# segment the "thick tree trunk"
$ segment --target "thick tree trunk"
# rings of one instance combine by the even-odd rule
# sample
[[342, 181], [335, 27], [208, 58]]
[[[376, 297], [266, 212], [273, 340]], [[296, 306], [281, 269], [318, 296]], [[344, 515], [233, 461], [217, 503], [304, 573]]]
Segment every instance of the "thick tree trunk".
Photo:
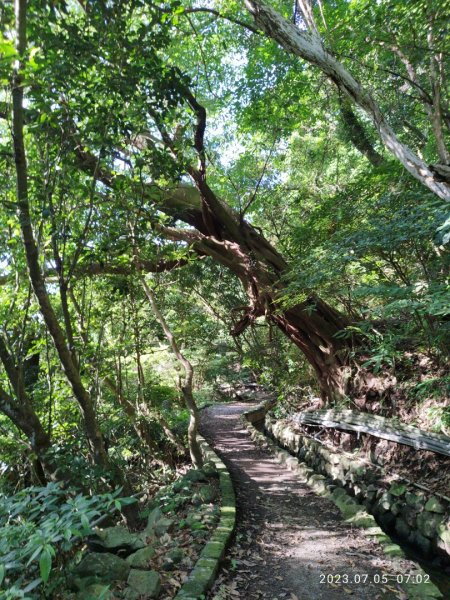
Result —
[[[285, 289], [284, 281], [290, 266], [264, 236], [216, 196], [204, 180], [193, 171], [196, 188], [183, 184], [166, 191], [159, 190], [150, 184], [146, 190], [151, 203], [157, 202], [158, 209], [175, 219], [179, 219], [192, 227], [188, 230], [155, 225], [159, 235], [169, 239], [185, 242], [201, 256], [208, 256], [230, 270], [240, 279], [249, 299], [249, 306], [245, 307], [244, 313], [233, 329], [233, 335], [239, 335], [259, 317], [264, 316], [276, 324], [301, 350], [316, 373], [324, 401], [331, 401], [345, 394], [350, 369], [349, 356], [354, 340], [336, 338], [335, 334], [342, 331], [349, 323], [348, 319], [318, 297], [281, 312], [276, 301]], [[162, 264], [153, 264], [139, 260], [137, 266], [140, 271], [162, 271]], [[98, 169], [99, 176], [106, 186], [115, 187], [114, 179], [106, 170]], [[81, 168], [91, 173], [93, 162], [85, 152], [79, 159]], [[106, 265], [105, 272], [111, 272], [111, 265]], [[168, 263], [168, 269], [174, 268], [173, 261]], [[207, 212], [203, 207], [206, 201], [209, 205]]]
[[[283, 333], [300, 349], [315, 372], [324, 402], [332, 402], [346, 396], [349, 390], [350, 356], [353, 340], [346, 337], [335, 337], [351, 324], [347, 318], [318, 297], [311, 297], [302, 303], [280, 311], [277, 300], [284, 289], [283, 277], [288, 267], [277, 273], [261, 261], [257, 269], [240, 276], [251, 302], [232, 332], [238, 335], [258, 317], [263, 315], [270, 321], [276, 324]], [[267, 241], [261, 236], [261, 241], [254, 237], [249, 255], [254, 256], [263, 251], [262, 255], [267, 253]]]
[[341, 399], [348, 394], [348, 381], [350, 369], [348, 361], [349, 357], [349, 347], [346, 340], [340, 340], [335, 337], [337, 333], [342, 331], [349, 323], [345, 318], [321, 300], [312, 298], [302, 305], [298, 305], [280, 314], [275, 313], [269, 317], [302, 351], [315, 372], [320, 388], [323, 402], [328, 402]]
[[[239, 335], [259, 317], [264, 316], [278, 326], [300, 349], [315, 371], [324, 401], [333, 401], [346, 395], [350, 368], [349, 361], [349, 353], [354, 341], [348, 338], [339, 338], [335, 336], [351, 323], [346, 317], [317, 297], [312, 297], [303, 303], [283, 311], [279, 310], [278, 299], [285, 289], [284, 280], [289, 270], [288, 264], [270, 243], [248, 223], [232, 212], [221, 212], [221, 220], [216, 218], [214, 224], [216, 235], [198, 235], [196, 240], [191, 238], [192, 245], [198, 252], [208, 255], [229, 269], [239, 277], [250, 301], [250, 305], [243, 309], [243, 314], [233, 329], [233, 335]], [[198, 230], [207, 232], [204, 221], [200, 221], [200, 214], [196, 216], [191, 197], [189, 213], [189, 223], [195, 225]], [[170, 236], [171, 232], [166, 229], [165, 233]], [[216, 197], [215, 202], [222, 203]]]
[[[348, 387], [351, 351], [354, 340], [335, 336], [349, 324], [348, 319], [319, 298], [313, 298], [288, 310], [280, 310], [278, 299], [284, 294], [290, 266], [265, 237], [221, 199], [217, 197], [206, 181], [205, 165], [201, 158], [204, 154], [200, 137], [204, 129], [205, 112], [199, 110], [195, 146], [199, 154], [201, 166], [200, 171], [190, 166], [187, 170], [196, 187], [184, 184], [178, 185], [172, 189], [162, 190], [151, 184], [144, 189], [144, 197], [147, 202], [169, 216], [173, 221], [180, 220], [191, 227], [187, 228], [168, 227], [157, 222], [153, 226], [158, 235], [174, 241], [185, 243], [200, 256], [209, 256], [235, 274], [241, 281], [249, 300], [249, 306], [245, 307], [243, 315], [233, 329], [233, 335], [239, 335], [259, 317], [263, 316], [277, 325], [301, 350], [316, 373], [324, 401], [331, 401], [344, 396]], [[108, 170], [98, 166], [98, 162], [87, 151], [78, 152], [79, 167], [92, 174], [94, 168], [99, 178], [106, 186], [114, 188], [117, 183], [116, 179]], [[163, 270], [162, 263], [152, 264], [139, 260], [134, 256], [135, 266], [141, 272]], [[195, 430], [196, 410], [192, 410], [192, 430]], [[170, 148], [171, 140], [164, 136], [164, 141]], [[142, 198], [142, 186], [135, 191]], [[171, 269], [175, 266], [171, 260], [166, 268]], [[151, 302], [151, 289], [145, 291]], [[108, 265], [104, 272], [111, 272], [112, 267]], [[170, 341], [170, 330], [165, 332]], [[186, 364], [187, 374], [190, 367]]]
[[314, 32], [301, 31], [298, 27], [286, 19], [271, 7], [261, 0], [244, 0], [245, 6], [254, 19], [255, 23], [266, 35], [274, 40], [288, 52], [301, 58], [316, 66], [335, 83], [351, 102], [360, 107], [371, 120], [385, 146], [400, 162], [409, 173], [435, 194], [445, 200], [450, 201], [450, 187], [449, 182], [443, 182], [423, 160], [398, 138], [387, 121], [386, 117], [368, 90], [363, 87], [351, 74], [324, 46], [319, 36]]

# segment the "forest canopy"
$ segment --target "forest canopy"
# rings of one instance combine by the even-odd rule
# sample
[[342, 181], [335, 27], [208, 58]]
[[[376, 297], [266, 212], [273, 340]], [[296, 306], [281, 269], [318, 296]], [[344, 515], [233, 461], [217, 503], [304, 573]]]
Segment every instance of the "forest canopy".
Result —
[[176, 0], [165, 2], [138, 0], [7, 0], [0, 5], [0, 466], [5, 476], [1, 491], [9, 494], [28, 485], [64, 482], [111, 504], [118, 485], [127, 497], [148, 484], [147, 466], [166, 474], [189, 449], [194, 465], [202, 462], [196, 442], [197, 402], [206, 402], [222, 383], [252, 379], [274, 391], [287, 410], [301, 401], [318, 406], [349, 406], [395, 417], [404, 409], [411, 419], [444, 434], [450, 432], [448, 353], [450, 338], [449, 241], [450, 182], [448, 68], [448, 2], [444, 0], [351, 0], [285, 2], [276, 0]]

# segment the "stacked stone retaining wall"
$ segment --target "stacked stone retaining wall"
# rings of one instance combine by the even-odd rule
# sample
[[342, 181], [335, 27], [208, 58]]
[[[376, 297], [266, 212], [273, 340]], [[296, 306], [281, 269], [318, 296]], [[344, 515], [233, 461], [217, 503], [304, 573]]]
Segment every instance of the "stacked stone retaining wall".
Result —
[[415, 547], [425, 556], [439, 559], [442, 564], [450, 564], [450, 500], [444, 496], [435, 494], [400, 477], [388, 477], [381, 467], [372, 464], [366, 460], [340, 451], [336, 451], [311, 438], [295, 432], [288, 423], [275, 420], [266, 415], [264, 422], [259, 412], [254, 423], [263, 427], [266, 433], [293, 455], [320, 474], [329, 478], [337, 485], [342, 487], [366, 507], [368, 512], [374, 515], [381, 526], [388, 531], [395, 532], [400, 539]]
[[236, 515], [236, 508], [235, 495], [231, 477], [225, 465], [202, 437], [198, 436], [198, 440], [201, 448], [204, 460], [213, 463], [219, 474], [219, 480], [221, 495], [220, 520], [217, 527], [209, 541], [205, 546], [187, 581], [183, 585], [176, 596], [176, 600], [199, 600], [204, 598], [207, 591], [213, 585], [227, 546], [234, 532]]

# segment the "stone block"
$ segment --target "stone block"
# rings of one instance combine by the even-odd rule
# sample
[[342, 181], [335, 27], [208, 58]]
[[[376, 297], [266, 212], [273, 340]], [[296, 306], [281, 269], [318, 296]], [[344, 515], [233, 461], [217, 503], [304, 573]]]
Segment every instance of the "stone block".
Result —
[[225, 544], [218, 541], [209, 541], [202, 550], [201, 555], [202, 558], [214, 559], [218, 560], [222, 558], [224, 551]]
[[110, 582], [120, 580], [126, 580], [130, 570], [129, 564], [123, 559], [113, 554], [104, 552], [100, 553], [94, 552], [88, 552], [83, 558], [73, 571], [74, 575], [81, 578], [92, 576], [101, 579], [101, 581]]
[[387, 544], [383, 546], [383, 549], [384, 553], [390, 557], [404, 557], [404, 554], [400, 546], [396, 545], [398, 544], [390, 543], [392, 544]]
[[446, 513], [445, 512], [445, 508], [442, 502], [441, 502], [434, 496], [433, 496], [429, 498], [424, 507], [426, 511], [442, 514]]
[[398, 497], [405, 495], [407, 491], [407, 487], [405, 484], [399, 483], [395, 483], [391, 485], [389, 489], [389, 493], [393, 496]]
[[351, 524], [365, 529], [370, 528], [376, 527], [376, 522], [373, 516], [368, 514], [366, 511], [359, 510], [355, 515], [347, 519], [347, 522], [351, 523]]
[[437, 538], [436, 542], [438, 548], [450, 556], [450, 523], [445, 523], [447, 524], [442, 524], [438, 527], [437, 532]]
[[395, 515], [394, 515], [390, 512], [383, 512], [385, 513], [378, 515], [378, 520], [383, 528], [385, 529], [389, 529], [394, 525], [396, 520]]
[[434, 538], [440, 526], [443, 522], [444, 518], [441, 514], [424, 511], [417, 515], [417, 525], [419, 532], [426, 537], [432, 539]]
[[410, 537], [411, 531], [411, 530], [405, 521], [400, 517], [398, 517], [395, 522], [395, 529], [399, 536], [404, 539], [408, 539]]
[[422, 535], [419, 531], [415, 531], [414, 533], [413, 531], [413, 542], [421, 551], [424, 555], [428, 555], [430, 553], [431, 549], [431, 543], [429, 539]]
[[417, 509], [419, 509], [423, 507], [424, 503], [424, 495], [422, 494], [416, 494], [408, 491], [405, 495], [405, 500], [408, 505]]
[[142, 569], [146, 569], [148, 566], [151, 559], [155, 554], [155, 549], [151, 546], [147, 546], [130, 555], [126, 558], [126, 562], [130, 565], [131, 568]]
[[400, 506], [399, 514], [404, 520], [410, 528], [415, 529], [417, 526], [417, 515], [419, 514], [418, 510], [414, 507], [408, 504], [404, 504]]

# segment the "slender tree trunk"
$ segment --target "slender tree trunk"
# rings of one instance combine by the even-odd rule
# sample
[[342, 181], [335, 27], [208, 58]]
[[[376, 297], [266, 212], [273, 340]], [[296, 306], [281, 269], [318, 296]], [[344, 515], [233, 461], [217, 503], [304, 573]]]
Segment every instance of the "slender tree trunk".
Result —
[[360, 122], [352, 109], [350, 102], [346, 99], [340, 98], [340, 113], [345, 129], [346, 138], [354, 145], [356, 149], [368, 159], [373, 166], [378, 167], [382, 165], [385, 162], [383, 156], [377, 152], [370, 140], [363, 126]]
[[168, 423], [162, 414], [158, 411], [154, 409], [155, 418], [163, 430], [165, 434], [170, 441], [176, 448], [178, 452], [182, 455], [186, 454], [186, 450], [185, 446], [170, 428]]
[[74, 362], [71, 352], [67, 345], [65, 337], [52, 306], [46, 289], [42, 271], [39, 261], [39, 253], [32, 227], [32, 223], [28, 192], [28, 179], [27, 164], [24, 141], [24, 118], [23, 101], [24, 97], [23, 62], [27, 47], [26, 32], [26, 0], [15, 0], [16, 28], [16, 48], [18, 56], [14, 73], [12, 93], [13, 113], [12, 122], [16, 177], [18, 216], [20, 224], [30, 280], [44, 320], [55, 345], [62, 366], [83, 414], [86, 432], [93, 458], [95, 463], [106, 467], [109, 463], [101, 432], [98, 425], [92, 400], [83, 385], [77, 366]]
[[193, 368], [190, 362], [180, 350], [176, 340], [165, 319], [158, 307], [154, 293], [150, 288], [144, 279], [142, 279], [142, 284], [146, 295], [150, 303], [154, 315], [163, 330], [166, 337], [177, 359], [182, 366], [185, 374], [181, 387], [184, 402], [190, 414], [190, 419], [188, 429], [188, 441], [191, 460], [194, 466], [198, 468], [203, 465], [203, 459], [200, 447], [197, 440], [198, 422], [198, 411], [192, 390], [193, 384]]
[[10, 396], [0, 387], [0, 410], [13, 421], [16, 426], [25, 434], [29, 441], [31, 448], [38, 458], [42, 466], [42, 470], [46, 477], [50, 477], [54, 469], [46, 453], [49, 449], [51, 445], [50, 434], [46, 432], [35, 411], [24, 383], [23, 369], [21, 365], [17, 366], [5, 343], [4, 340], [0, 334], [0, 362], [3, 366], [15, 395], [15, 399]]
[[[169, 466], [169, 462], [162, 457], [158, 447], [151, 435], [147, 420], [139, 411], [134, 404], [125, 397], [122, 392], [122, 386], [117, 384], [108, 376], [103, 376], [100, 380], [112, 393], [125, 414], [129, 419], [138, 437], [147, 449], [153, 458], [164, 466]], [[87, 332], [83, 325], [82, 313], [81, 308], [72, 290], [68, 289], [71, 300], [79, 321], [79, 333], [86, 347], [90, 344]], [[92, 367], [97, 370], [97, 365], [93, 363]], [[171, 431], [171, 436], [174, 437]], [[166, 434], [169, 438], [168, 432]]]
[[139, 413], [134, 404], [124, 397], [115, 384], [109, 377], [103, 377], [102, 381], [114, 395], [124, 412], [131, 422], [138, 437], [156, 461], [166, 467], [170, 466], [170, 462], [161, 456], [161, 453], [156, 443], [153, 439], [150, 432], [147, 419]]

